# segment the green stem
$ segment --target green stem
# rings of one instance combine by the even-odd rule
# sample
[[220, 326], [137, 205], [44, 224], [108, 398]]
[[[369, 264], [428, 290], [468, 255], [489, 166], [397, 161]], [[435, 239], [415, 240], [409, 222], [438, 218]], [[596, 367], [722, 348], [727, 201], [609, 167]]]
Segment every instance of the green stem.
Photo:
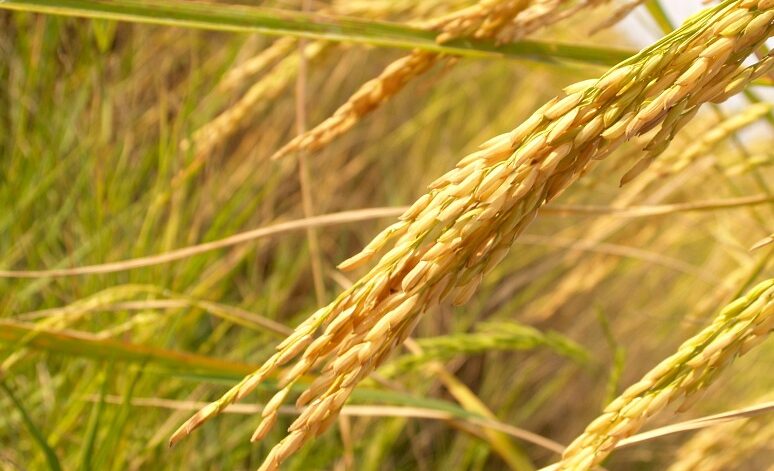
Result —
[[664, 33], [667, 34], [676, 28], [668, 17], [659, 0], [648, 0], [645, 5], [651, 16]]
[[364, 44], [376, 46], [423, 50], [452, 55], [491, 58], [524, 58], [547, 62], [566, 60], [604, 66], [614, 65], [633, 55], [634, 51], [592, 46], [526, 40], [500, 45], [492, 41], [468, 39], [457, 39], [442, 44], [436, 43], [436, 32], [394, 23], [249, 6], [220, 4], [216, 7], [202, 3], [181, 1], [143, 2], [136, 0], [107, 1], [103, 0], [7, 0], [0, 3], [0, 9], [24, 11], [57, 15], [223, 31], [297, 37]]
[[22, 420], [35, 441], [43, 452], [45, 456], [49, 469], [53, 471], [61, 471], [61, 466], [56, 454], [47, 441], [44, 435], [35, 424], [22, 403], [16, 396], [8, 385], [4, 381], [0, 380], [0, 388], [9, 398], [21, 416]]

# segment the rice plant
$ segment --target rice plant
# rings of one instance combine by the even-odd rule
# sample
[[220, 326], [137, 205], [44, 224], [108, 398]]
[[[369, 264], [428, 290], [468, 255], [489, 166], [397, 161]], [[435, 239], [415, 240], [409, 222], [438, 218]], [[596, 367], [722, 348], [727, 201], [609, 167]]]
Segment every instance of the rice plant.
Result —
[[724, 0], [706, 5], [662, 4], [657, 0], [523, 0], [264, 2], [258, 4], [76, 0], [0, 2], [0, 235], [0, 469], [513, 469], [767, 469], [773, 350], [765, 341], [772, 328], [772, 125], [774, 1]]

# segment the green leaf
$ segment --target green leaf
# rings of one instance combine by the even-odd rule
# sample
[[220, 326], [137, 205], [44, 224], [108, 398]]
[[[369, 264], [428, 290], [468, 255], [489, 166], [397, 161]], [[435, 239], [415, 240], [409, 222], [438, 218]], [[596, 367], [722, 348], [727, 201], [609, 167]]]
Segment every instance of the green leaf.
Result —
[[92, 25], [92, 31], [99, 50], [101, 53], [105, 53], [110, 49], [115, 37], [117, 27], [117, 23], [113, 21], [95, 20]]
[[550, 331], [545, 333], [531, 327], [515, 322], [482, 322], [477, 327], [477, 331], [470, 333], [454, 333], [449, 335], [425, 338], [417, 340], [423, 351], [419, 354], [404, 355], [382, 369], [382, 374], [388, 376], [413, 369], [419, 365], [431, 361], [448, 359], [458, 355], [468, 355], [481, 354], [490, 351], [524, 351], [539, 348], [546, 348], [581, 364], [588, 364], [591, 356], [583, 347], [558, 333]]
[[0, 3], [0, 9], [6, 9], [96, 19], [103, 19], [211, 30], [299, 37], [408, 49], [418, 49], [447, 54], [475, 57], [513, 57], [552, 62], [561, 59], [607, 66], [616, 64], [630, 57], [635, 52], [611, 48], [526, 40], [499, 45], [492, 41], [460, 39], [438, 44], [435, 32], [394, 23], [249, 6], [220, 4], [215, 7], [204, 3], [181, 1], [142, 2], [135, 0], [108, 1], [98, 0], [7, 0]]
[[68, 330], [58, 331], [43, 329], [27, 324], [8, 321], [0, 321], [0, 342], [14, 343], [23, 341], [26, 347], [44, 351], [89, 357], [101, 360], [114, 360], [136, 362], [149, 362], [174, 369], [189, 372], [200, 372], [217, 374], [230, 373], [238, 375], [245, 375], [257, 368], [252, 365], [193, 354], [108, 339], [97, 338], [86, 333]]
[[101, 383], [99, 399], [95, 404], [91, 412], [87, 426], [83, 446], [82, 444], [80, 459], [80, 469], [84, 471], [90, 471], [94, 469], [92, 461], [99, 425], [101, 423], [105, 402], [105, 398], [107, 391], [108, 377], [112, 372], [112, 364], [108, 364], [106, 371], [101, 372]]
[[5, 382], [0, 380], [0, 387], [10, 399], [20, 414], [25, 425], [36, 443], [44, 453], [49, 468], [53, 471], [61, 471], [61, 466], [56, 454], [47, 441], [43, 434], [34, 423], [21, 402], [15, 395], [9, 386]]
[[648, 11], [663, 33], [667, 34], [674, 30], [674, 26], [665, 11], [659, 0], [648, 0], [645, 5]]

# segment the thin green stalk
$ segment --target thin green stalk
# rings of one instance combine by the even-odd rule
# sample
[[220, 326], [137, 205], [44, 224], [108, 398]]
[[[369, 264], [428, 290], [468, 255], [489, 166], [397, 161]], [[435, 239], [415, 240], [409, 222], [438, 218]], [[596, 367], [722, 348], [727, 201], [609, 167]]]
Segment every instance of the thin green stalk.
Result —
[[90, 471], [94, 469], [93, 458], [96, 440], [104, 409], [105, 399], [107, 392], [108, 378], [112, 373], [112, 363], [108, 363], [106, 370], [101, 373], [101, 384], [99, 397], [91, 412], [87, 426], [84, 440], [84, 444], [81, 449], [80, 460], [80, 469], [84, 471]]
[[19, 399], [15, 395], [9, 386], [2, 380], [0, 380], [0, 388], [10, 399], [21, 416], [22, 420], [36, 443], [44, 454], [49, 468], [53, 471], [61, 471], [61, 465], [55, 452], [48, 443], [46, 438], [34, 422]]
[[651, 16], [663, 32], [667, 34], [673, 30], [674, 26], [662, 6], [659, 0], [648, 0], [645, 5]]
[[[7, 343], [14, 344], [21, 342], [27, 347], [38, 350], [77, 356], [133, 362], [142, 362], [149, 361], [173, 369], [221, 374], [235, 373], [244, 374], [252, 370], [254, 366], [244, 363], [229, 361], [202, 355], [187, 353], [108, 339], [102, 339], [77, 331], [61, 331], [41, 329], [33, 325], [2, 320], [0, 324], [0, 344]], [[11, 349], [19, 348], [15, 346]]]
[[142, 2], [135, 0], [106, 1], [102, 0], [59, 0], [54, 2], [43, 0], [7, 0], [0, 3], [0, 9], [34, 12], [57, 15], [223, 31], [297, 37], [347, 42], [406, 49], [416, 49], [469, 57], [500, 58], [510, 57], [552, 62], [561, 59], [606, 66], [614, 65], [633, 55], [633, 51], [602, 47], [527, 40], [500, 45], [492, 41], [468, 39], [458, 39], [440, 44], [436, 42], [437, 33], [419, 28], [393, 23], [249, 6], [220, 4], [215, 8], [208, 4], [182, 1]]

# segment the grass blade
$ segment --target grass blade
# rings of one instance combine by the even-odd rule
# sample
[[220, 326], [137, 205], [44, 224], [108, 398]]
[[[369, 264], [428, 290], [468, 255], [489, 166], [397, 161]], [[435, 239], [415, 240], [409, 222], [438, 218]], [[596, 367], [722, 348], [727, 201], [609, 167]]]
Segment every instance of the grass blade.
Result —
[[42, 433], [34, 423], [21, 402], [5, 382], [0, 380], [0, 387], [10, 399], [20, 414], [25, 425], [32, 436], [35, 442], [40, 448], [44, 454], [49, 468], [53, 471], [61, 471], [61, 466], [57, 456]]
[[94, 469], [92, 460], [94, 453], [94, 449], [99, 427], [102, 419], [107, 391], [108, 378], [112, 372], [112, 364], [109, 364], [106, 369], [102, 374], [99, 398], [95, 404], [90, 414], [85, 436], [84, 445], [82, 446], [80, 458], [80, 469], [84, 471], [89, 471]]
[[27, 347], [44, 351], [96, 358], [101, 360], [110, 359], [135, 362], [150, 361], [171, 368], [189, 372], [193, 370], [215, 374], [245, 374], [253, 371], [254, 367], [248, 364], [228, 361], [201, 355], [186, 353], [107, 339], [98, 339], [86, 333], [68, 330], [56, 331], [40, 329], [28, 324], [0, 320], [0, 342], [12, 343], [23, 341]]
[[177, 1], [143, 2], [132, 0], [113, 1], [87, 0], [61, 0], [54, 2], [42, 0], [8, 0], [0, 4], [0, 8], [49, 14], [223, 31], [309, 38], [405, 49], [418, 49], [448, 54], [473, 57], [515, 57], [551, 62], [559, 58], [598, 65], [613, 65], [631, 56], [634, 52], [619, 49], [539, 41], [520, 41], [497, 46], [493, 41], [461, 39], [439, 44], [433, 31], [392, 23], [341, 17], [326, 16], [276, 9], [220, 4], [215, 8], [205, 3]]

